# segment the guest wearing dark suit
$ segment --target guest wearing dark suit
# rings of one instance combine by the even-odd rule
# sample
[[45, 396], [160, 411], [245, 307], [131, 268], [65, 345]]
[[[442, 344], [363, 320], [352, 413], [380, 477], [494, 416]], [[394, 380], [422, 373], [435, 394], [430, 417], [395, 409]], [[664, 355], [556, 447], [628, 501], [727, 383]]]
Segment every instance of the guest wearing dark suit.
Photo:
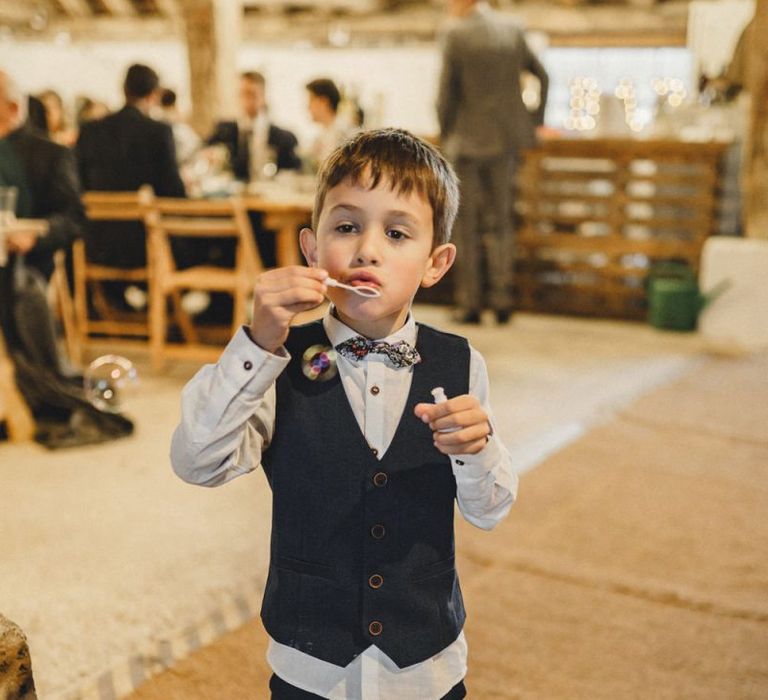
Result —
[[58, 249], [67, 250], [81, 231], [83, 215], [75, 160], [70, 150], [51, 141], [27, 121], [27, 101], [14, 80], [0, 70], [0, 186], [17, 188], [15, 214], [21, 219], [32, 218], [44, 220], [44, 231], [36, 227], [24, 228], [19, 221], [12, 229], [4, 232], [5, 254], [0, 261], [0, 326], [9, 350], [14, 356], [23, 349], [27, 360], [38, 362], [40, 371], [61, 371], [55, 332], [45, 293], [45, 281], [50, 278], [54, 267], [53, 256]]
[[276, 170], [291, 169], [300, 169], [301, 162], [295, 151], [298, 142], [294, 134], [273, 124], [269, 119], [267, 107], [264, 75], [255, 71], [241, 73], [240, 79], [239, 96], [241, 117], [238, 121], [220, 121], [207, 141], [208, 145], [223, 144], [229, 151], [232, 170], [236, 178], [246, 182], [262, 177], [265, 173], [270, 175], [270, 164], [274, 164]]
[[[298, 143], [294, 134], [273, 124], [269, 118], [266, 97], [265, 77], [260, 73], [253, 70], [240, 75], [239, 96], [241, 115], [239, 121], [222, 121], [217, 124], [207, 141], [209, 145], [222, 144], [227, 147], [234, 176], [239, 180], [246, 182], [271, 176], [281, 170], [299, 170], [302, 162], [296, 152]], [[274, 232], [264, 229], [261, 214], [257, 212], [248, 212], [261, 257], [266, 267], [274, 267], [276, 263], [275, 242]]]
[[0, 71], [0, 186], [16, 186], [18, 193], [16, 213], [20, 218], [45, 219], [47, 230], [41, 235], [35, 230], [16, 229], [6, 234], [6, 246], [9, 253], [23, 254], [27, 265], [40, 271], [47, 280], [53, 271], [53, 253], [60, 249], [68, 249], [75, 238], [80, 234], [83, 221], [83, 211], [80, 199], [80, 189], [74, 157], [68, 149], [53, 142], [27, 122], [26, 101], [14, 80], [5, 73]]
[[[452, 161], [461, 183], [461, 203], [454, 231], [456, 245], [460, 252], [455, 268], [454, 289], [459, 321], [478, 324], [484, 304], [482, 267], [484, 240], [488, 243], [486, 254], [490, 292], [488, 305], [494, 310], [498, 323], [505, 323], [510, 319], [512, 301], [511, 294], [514, 261], [513, 202], [514, 174], [520, 151], [535, 144], [535, 128], [543, 123], [548, 85], [548, 73], [527, 45], [522, 28], [481, 0], [450, 0], [449, 9], [455, 20], [444, 36], [443, 61], [437, 105], [443, 150]], [[540, 103], [534, 114], [529, 112], [521, 97], [520, 74], [527, 71], [534, 75], [540, 83]]]
[[[185, 189], [177, 166], [173, 133], [169, 124], [150, 118], [149, 113], [159, 99], [159, 78], [155, 71], [146, 65], [134, 64], [128, 69], [124, 82], [125, 105], [121, 110], [102, 119], [84, 123], [81, 129], [76, 149], [82, 185], [85, 190], [126, 191], [136, 190], [144, 184], [150, 184], [157, 196], [172, 197], [185, 197]], [[89, 226], [86, 233], [88, 242], [89, 257], [95, 262], [128, 267], [144, 266], [146, 258], [143, 226], [130, 222], [109, 222], [110, 225]]]

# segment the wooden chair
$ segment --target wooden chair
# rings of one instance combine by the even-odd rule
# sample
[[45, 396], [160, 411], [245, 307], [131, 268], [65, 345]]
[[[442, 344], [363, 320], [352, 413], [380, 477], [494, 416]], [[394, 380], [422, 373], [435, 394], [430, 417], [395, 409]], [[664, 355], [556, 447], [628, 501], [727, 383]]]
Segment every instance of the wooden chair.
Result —
[[[96, 334], [103, 340], [114, 337], [140, 339], [146, 342], [149, 336], [149, 325], [146, 313], [126, 314], [115, 309], [109, 304], [102, 287], [102, 282], [113, 281], [150, 284], [151, 255], [147, 244], [147, 266], [128, 268], [93, 263], [88, 261], [85, 240], [77, 240], [73, 247], [73, 260], [75, 285], [74, 306], [80, 347], [92, 343]], [[82, 198], [89, 221], [136, 221], [146, 223], [147, 216], [154, 200], [152, 186], [144, 185], [138, 191], [118, 192], [87, 191]], [[91, 318], [89, 312], [89, 299], [98, 314], [98, 319]]]
[[[182, 329], [186, 342], [167, 342], [168, 323], [167, 304], [169, 296], [191, 290], [229, 293], [233, 298], [233, 316], [227, 333], [234, 333], [246, 319], [247, 307], [256, 275], [264, 269], [255, 241], [245, 206], [241, 198], [221, 200], [182, 200], [157, 198], [149, 216], [151, 255], [153, 261], [150, 302], [150, 350], [153, 369], [161, 369], [167, 356], [211, 361], [216, 359], [222, 350], [220, 346], [201, 343], [194, 328]], [[199, 265], [180, 270], [176, 265], [172, 251], [171, 240], [184, 238], [191, 239], [209, 238], [232, 239], [236, 245], [234, 266], [229, 268], [210, 265]]]
[[57, 311], [62, 326], [66, 351], [70, 362], [75, 365], [79, 365], [82, 361], [82, 347], [78, 327], [78, 322], [75, 313], [73, 297], [70, 290], [66, 267], [66, 258], [65, 251], [59, 249], [54, 255], [54, 271], [49, 284], [49, 298]]
[[30, 440], [34, 436], [35, 424], [32, 414], [16, 384], [15, 377], [15, 368], [10, 358], [7, 354], [2, 333], [0, 333], [0, 421], [5, 421], [8, 437], [11, 442], [21, 442]]

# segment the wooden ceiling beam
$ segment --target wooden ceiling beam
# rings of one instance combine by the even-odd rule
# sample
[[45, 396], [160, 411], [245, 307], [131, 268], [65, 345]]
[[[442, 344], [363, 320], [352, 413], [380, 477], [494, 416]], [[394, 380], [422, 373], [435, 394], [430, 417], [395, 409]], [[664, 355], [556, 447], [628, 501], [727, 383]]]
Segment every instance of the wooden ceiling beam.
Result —
[[90, 7], [86, 1], [87, 0], [55, 0], [58, 5], [67, 16], [74, 18], [90, 17], [92, 14]]
[[180, 17], [180, 9], [176, 0], [155, 0], [155, 3], [161, 15], [175, 20]]
[[110, 15], [118, 17], [129, 17], [137, 15], [136, 7], [128, 0], [101, 0], [102, 4]]
[[0, 24], [16, 25], [17, 24], [27, 24], [31, 19], [35, 10], [34, 6], [26, 5], [18, 2], [18, 0], [0, 0]]

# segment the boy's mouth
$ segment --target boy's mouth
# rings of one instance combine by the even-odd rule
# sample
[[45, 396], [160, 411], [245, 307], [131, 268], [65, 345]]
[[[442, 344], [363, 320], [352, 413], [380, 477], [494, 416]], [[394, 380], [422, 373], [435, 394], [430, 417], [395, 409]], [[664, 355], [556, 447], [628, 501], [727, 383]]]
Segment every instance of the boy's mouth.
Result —
[[346, 277], [345, 282], [346, 283], [353, 286], [361, 286], [380, 287], [381, 283], [375, 275], [365, 272], [358, 272]]

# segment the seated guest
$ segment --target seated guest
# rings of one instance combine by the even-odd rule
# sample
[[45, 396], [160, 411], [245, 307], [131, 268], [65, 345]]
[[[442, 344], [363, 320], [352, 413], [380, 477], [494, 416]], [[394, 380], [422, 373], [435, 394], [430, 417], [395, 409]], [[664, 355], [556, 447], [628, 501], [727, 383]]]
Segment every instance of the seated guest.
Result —
[[297, 140], [294, 134], [273, 124], [269, 119], [264, 76], [257, 71], [243, 72], [240, 77], [239, 96], [241, 115], [239, 121], [223, 121], [218, 123], [207, 141], [209, 145], [224, 144], [229, 151], [232, 170], [237, 179], [244, 181], [259, 179], [266, 174], [272, 174], [264, 167], [273, 162], [275, 171], [286, 169], [299, 169], [302, 163], [296, 154]]
[[177, 97], [174, 90], [167, 88], [162, 88], [160, 98], [160, 105], [163, 119], [171, 125], [174, 137], [177, 161], [180, 166], [189, 161], [199, 149], [201, 145], [201, 139], [192, 127], [186, 122], [177, 105]]
[[79, 129], [85, 122], [92, 121], [104, 118], [110, 114], [110, 110], [105, 103], [86, 96], [81, 96], [77, 98], [76, 119], [76, 124]]
[[27, 266], [35, 268], [48, 280], [53, 270], [53, 255], [56, 250], [69, 248], [73, 240], [80, 234], [83, 221], [83, 212], [80, 200], [80, 189], [74, 157], [68, 149], [51, 141], [27, 122], [27, 102], [16, 83], [7, 73], [0, 71], [0, 186], [15, 186], [18, 191], [16, 214], [21, 218], [44, 219], [46, 230], [41, 234], [39, 230], [18, 228], [6, 233], [6, 248], [8, 252], [24, 255]]
[[[134, 191], [149, 183], [158, 197], [185, 197], [185, 189], [178, 170], [173, 133], [169, 124], [150, 118], [149, 113], [158, 103], [159, 77], [153, 69], [145, 65], [135, 64], [128, 68], [124, 81], [125, 106], [117, 112], [101, 119], [83, 123], [76, 149], [82, 185], [85, 190], [122, 191]], [[146, 262], [145, 238], [142, 225], [136, 222], [105, 222], [85, 229], [89, 257], [94, 262], [127, 267], [142, 267]]]
[[320, 126], [320, 130], [307, 152], [305, 156], [310, 169], [314, 172], [318, 170], [320, 165], [331, 152], [351, 135], [354, 129], [339, 116], [338, 111], [341, 95], [339, 89], [332, 80], [325, 78], [318, 78], [305, 85], [308, 92], [308, 108], [312, 121]]
[[50, 138], [57, 143], [69, 147], [73, 147], [77, 139], [77, 132], [68, 127], [63, 100], [57, 92], [51, 89], [49, 89], [39, 94], [39, 98], [42, 102], [45, 108], [48, 131]]
[[28, 340], [26, 357], [56, 372], [61, 371], [51, 314], [46, 301], [45, 286], [54, 269], [53, 255], [59, 249], [67, 250], [81, 231], [83, 215], [75, 160], [70, 150], [50, 140], [27, 121], [27, 102], [14, 79], [0, 70], [0, 186], [17, 188], [15, 213], [21, 219], [33, 218], [43, 220], [43, 226], [25, 228], [20, 220], [12, 229], [5, 232], [5, 248], [9, 258], [0, 265], [0, 320], [9, 350], [13, 352], [20, 346], [22, 335]]
[[[208, 145], [221, 144], [227, 147], [234, 176], [239, 180], [247, 182], [270, 176], [281, 170], [299, 170], [302, 162], [296, 153], [297, 140], [294, 134], [273, 124], [269, 119], [264, 76], [257, 71], [243, 72], [240, 77], [239, 96], [241, 115], [239, 121], [223, 121], [218, 123], [207, 141]], [[263, 228], [261, 213], [250, 211], [249, 216], [261, 258], [266, 267], [276, 266], [275, 239], [274, 233]]]

